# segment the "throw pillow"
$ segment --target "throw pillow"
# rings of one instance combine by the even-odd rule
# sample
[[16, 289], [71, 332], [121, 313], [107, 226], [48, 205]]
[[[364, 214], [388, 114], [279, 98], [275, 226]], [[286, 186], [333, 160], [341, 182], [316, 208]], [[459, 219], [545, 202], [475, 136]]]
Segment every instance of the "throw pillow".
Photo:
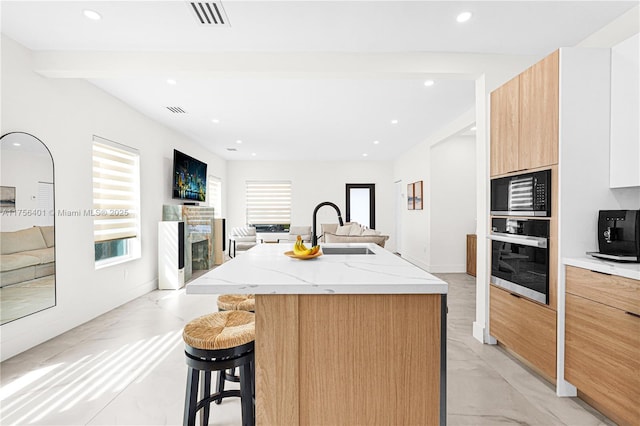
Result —
[[346, 236], [350, 235], [350, 230], [351, 232], [352, 225], [347, 225], [343, 226], [338, 226], [335, 233], [337, 235], [341, 235]]
[[367, 230], [363, 230], [362, 235], [365, 236], [372, 236], [381, 235], [381, 232], [373, 229], [365, 229]]
[[358, 236], [362, 235], [362, 233], [363, 229], [362, 229], [361, 225], [357, 224], [352, 224], [351, 227], [350, 231], [348, 235], [351, 236]]

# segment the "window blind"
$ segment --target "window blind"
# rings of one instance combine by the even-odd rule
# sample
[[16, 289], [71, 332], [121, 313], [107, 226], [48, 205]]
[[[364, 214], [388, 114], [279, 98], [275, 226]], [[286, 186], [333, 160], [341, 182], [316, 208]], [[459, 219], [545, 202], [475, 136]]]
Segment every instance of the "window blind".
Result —
[[246, 199], [247, 223], [252, 225], [261, 224], [290, 224], [291, 220], [291, 181], [246, 181]]
[[218, 218], [222, 217], [221, 213], [222, 197], [222, 184], [219, 178], [210, 175], [208, 178], [208, 192], [207, 196], [209, 201], [209, 206], [214, 208], [214, 217]]
[[94, 238], [95, 243], [138, 237], [139, 232], [139, 155], [137, 150], [94, 136], [93, 143], [93, 198]]

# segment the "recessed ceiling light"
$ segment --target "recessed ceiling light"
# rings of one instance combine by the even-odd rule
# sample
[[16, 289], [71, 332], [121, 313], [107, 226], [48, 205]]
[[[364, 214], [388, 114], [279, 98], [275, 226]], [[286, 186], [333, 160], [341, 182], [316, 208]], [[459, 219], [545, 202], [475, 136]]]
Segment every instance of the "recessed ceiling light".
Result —
[[101, 19], [101, 15], [97, 12], [92, 10], [87, 9], [83, 11], [84, 16], [89, 19], [94, 20], [99, 20]]
[[434, 80], [426, 80], [424, 83], [425, 86], [429, 87], [434, 85], [435, 84]]
[[391, 119], [391, 124], [398, 124], [398, 120], [397, 119], [393, 119], [392, 121]]
[[15, 142], [14, 141], [13, 146], [21, 146], [21, 143]]
[[369, 155], [367, 153], [363, 153], [362, 155], [363, 157], [367, 157]]
[[166, 82], [171, 85], [176, 85], [177, 83], [178, 82], [174, 79], [167, 79]]
[[242, 140], [236, 140], [236, 144], [242, 144]]
[[462, 23], [467, 21], [471, 18], [472, 14], [471, 12], [462, 12], [456, 17], [457, 22]]
[[470, 131], [476, 131], [477, 127], [476, 126], [472, 126], [470, 129]]
[[213, 119], [211, 120], [214, 124], [218, 124], [220, 122], [219, 119]]
[[373, 141], [373, 144], [377, 144], [376, 145], [380, 143], [378, 142], [380, 141], [377, 140]]
[[257, 154], [255, 152], [250, 154], [253, 156], [256, 156]]

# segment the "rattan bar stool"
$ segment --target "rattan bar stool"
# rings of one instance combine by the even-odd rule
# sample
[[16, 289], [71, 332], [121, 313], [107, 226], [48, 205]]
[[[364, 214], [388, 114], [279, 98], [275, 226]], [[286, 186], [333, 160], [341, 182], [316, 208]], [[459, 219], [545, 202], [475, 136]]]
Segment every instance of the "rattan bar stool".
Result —
[[[217, 302], [218, 311], [232, 311], [237, 310], [255, 312], [255, 294], [223, 294], [218, 297]], [[235, 368], [218, 372], [217, 383], [217, 392], [222, 393], [225, 388], [225, 381], [238, 383], [240, 381], [240, 377], [236, 374]], [[223, 396], [215, 401], [216, 404], [221, 404]]]
[[238, 310], [254, 312], [255, 310], [255, 295], [251, 294], [223, 294], [218, 297], [217, 301], [218, 311], [225, 311]]
[[[184, 426], [195, 426], [196, 413], [201, 410], [201, 425], [208, 425], [210, 403], [231, 396], [240, 397], [242, 409], [242, 426], [254, 426], [254, 392], [253, 373], [255, 329], [254, 313], [236, 310], [212, 313], [192, 320], [184, 327], [183, 336], [188, 371], [183, 422]], [[236, 367], [240, 370], [239, 377], [240, 389], [221, 391], [211, 394], [211, 371], [223, 372]], [[200, 394], [197, 392], [200, 384]]]

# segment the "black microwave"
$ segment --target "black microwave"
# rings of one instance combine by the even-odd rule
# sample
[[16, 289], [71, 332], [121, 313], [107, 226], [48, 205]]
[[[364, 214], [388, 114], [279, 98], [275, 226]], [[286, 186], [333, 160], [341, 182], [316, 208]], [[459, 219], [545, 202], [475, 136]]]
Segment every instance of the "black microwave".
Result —
[[491, 181], [491, 215], [517, 216], [526, 216], [551, 217], [551, 170], [540, 171], [493, 179]]

